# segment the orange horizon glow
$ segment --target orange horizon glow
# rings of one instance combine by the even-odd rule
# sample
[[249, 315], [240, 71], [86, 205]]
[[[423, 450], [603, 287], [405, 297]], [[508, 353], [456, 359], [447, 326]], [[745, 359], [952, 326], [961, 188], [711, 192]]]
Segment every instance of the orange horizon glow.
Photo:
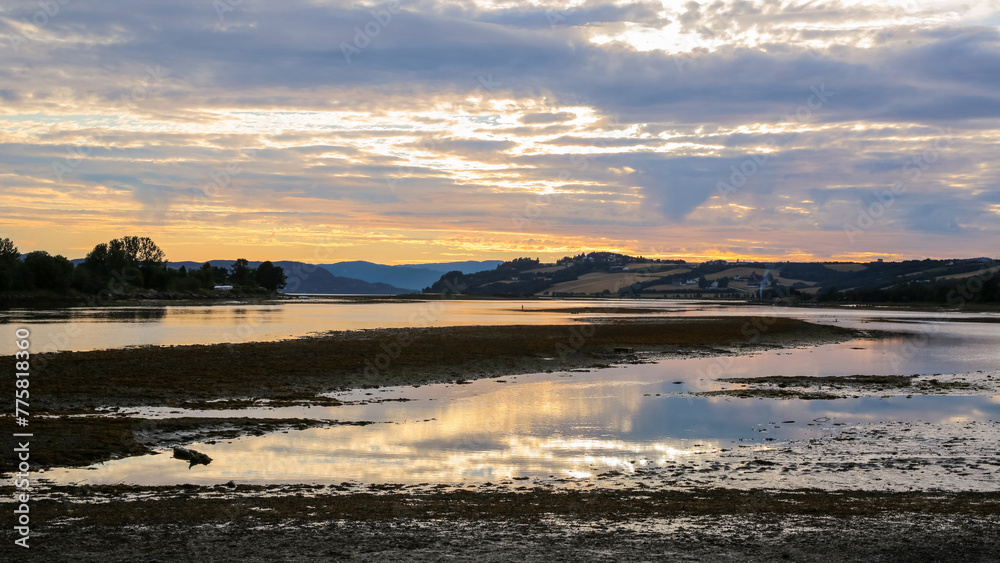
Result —
[[[0, 44], [11, 43], [8, 78], [0, 77], [0, 194], [0, 234], [20, 247], [80, 259], [97, 244], [126, 235], [151, 237], [173, 262], [233, 259], [406, 264], [536, 257], [548, 262], [582, 252], [605, 251], [662, 259], [831, 262], [991, 256], [1000, 240], [1000, 161], [995, 160], [1000, 95], [983, 69], [1000, 63], [1000, 9], [945, 0], [928, 5], [904, 0], [829, 2], [663, 2], [655, 9], [626, 10], [618, 3], [565, 6], [552, 0], [523, 4], [470, 3], [457, 16], [441, 19], [445, 1], [402, 7], [399, 19], [353, 59], [323, 58], [352, 27], [357, 9], [334, 2], [296, 6], [242, 5], [213, 26], [195, 11], [170, 19], [136, 8], [121, 25], [90, 26], [110, 17], [92, 6], [65, 10], [40, 30], [14, 9], [0, 10]], [[402, 23], [409, 15], [428, 19], [454, 35]], [[567, 16], [565, 25], [545, 25], [552, 10]], [[255, 46], [254, 54], [231, 48], [232, 41]], [[503, 65], [505, 53], [524, 64]]]

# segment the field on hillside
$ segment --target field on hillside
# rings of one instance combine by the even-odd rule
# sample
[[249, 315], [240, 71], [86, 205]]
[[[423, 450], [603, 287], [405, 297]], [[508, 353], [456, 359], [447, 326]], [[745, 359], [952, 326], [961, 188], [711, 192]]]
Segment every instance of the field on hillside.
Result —
[[835, 271], [842, 272], [856, 272], [865, 270], [868, 267], [864, 264], [852, 263], [836, 263], [832, 264], [822, 264], [827, 268]]
[[[675, 268], [666, 271], [651, 273], [632, 271], [607, 273], [597, 272], [586, 274], [577, 279], [558, 283], [538, 294], [544, 296], [565, 293], [599, 294], [606, 290], [615, 293], [622, 288], [633, 284], [663, 279], [664, 283], [651, 286], [645, 289], [652, 291], [671, 291], [695, 288], [691, 285], [677, 285], [666, 283], [666, 278], [679, 274], [690, 272], [690, 268]], [[746, 276], [753, 274], [763, 275], [767, 272], [771, 273], [780, 285], [789, 286], [799, 282], [813, 287], [814, 282], [777, 276], [777, 270], [768, 270], [758, 267], [735, 267], [704, 276], [712, 282], [723, 277]], [[731, 282], [730, 289], [746, 290], [746, 282]]]
[[601, 293], [606, 290], [615, 293], [620, 289], [636, 283], [646, 282], [688, 272], [690, 268], [675, 268], [666, 271], [651, 273], [636, 271], [615, 272], [611, 273], [597, 272], [583, 275], [576, 279], [558, 283], [538, 295], [552, 295], [558, 293]]

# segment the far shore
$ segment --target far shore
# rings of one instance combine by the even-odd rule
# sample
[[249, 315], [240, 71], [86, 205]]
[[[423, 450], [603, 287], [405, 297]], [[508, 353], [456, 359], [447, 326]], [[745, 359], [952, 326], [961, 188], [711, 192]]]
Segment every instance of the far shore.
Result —
[[965, 302], [958, 307], [940, 303], [849, 302], [845, 301], [804, 302], [788, 299], [719, 298], [686, 296], [678, 297], [656, 296], [625, 297], [600, 295], [540, 296], [532, 295], [517, 297], [427, 293], [385, 294], [317, 294], [279, 293], [275, 294], [230, 292], [176, 293], [148, 291], [140, 293], [95, 296], [78, 293], [63, 294], [47, 291], [0, 293], [0, 312], [20, 309], [29, 310], [68, 309], [87, 307], [144, 307], [221, 306], [240, 304], [263, 304], [313, 303], [325, 301], [371, 303], [439, 301], [536, 301], [542, 303], [554, 303], [582, 301], [605, 301], [610, 303], [635, 302], [666, 303], [681, 301], [698, 301], [723, 304], [727, 306], [767, 306], [812, 308], [921, 311], [932, 312], [1000, 312], [1000, 303]]

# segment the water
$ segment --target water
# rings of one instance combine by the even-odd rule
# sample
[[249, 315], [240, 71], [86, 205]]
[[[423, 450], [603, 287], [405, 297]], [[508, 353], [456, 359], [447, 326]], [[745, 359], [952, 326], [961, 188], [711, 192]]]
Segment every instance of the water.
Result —
[[448, 326], [570, 323], [581, 317], [567, 313], [522, 313], [520, 306], [540, 308], [538, 301], [514, 302], [451, 301], [359, 303], [327, 300], [256, 305], [232, 304], [197, 306], [86, 308], [35, 311], [25, 310], [0, 311], [0, 354], [11, 354], [14, 349], [14, 330], [25, 325], [32, 330], [36, 347], [43, 351], [72, 350], [76, 351], [150, 345], [180, 345], [282, 340], [326, 331], [423, 326]]
[[[918, 320], [928, 314], [759, 308], [760, 311], [852, 326], [908, 331], [900, 336], [878, 340], [864, 339], [809, 348], [774, 350], [751, 355], [677, 359], [600, 370], [533, 374], [476, 381], [468, 385], [434, 385], [363, 390], [335, 395], [354, 404], [337, 407], [261, 408], [226, 411], [141, 410], [142, 416], [244, 416], [374, 422], [366, 426], [338, 426], [281, 432], [210, 443], [201, 441], [189, 445], [215, 459], [211, 465], [192, 467], [165, 454], [118, 460], [90, 468], [46, 471], [45, 477], [59, 483], [214, 484], [230, 481], [260, 483], [423, 483], [478, 484], [523, 478], [525, 484], [631, 486], [641, 479], [657, 479], [660, 486], [745, 486], [904, 489], [912, 487], [964, 490], [1000, 490], [995, 454], [1000, 443], [1000, 396], [990, 389], [943, 396], [865, 396], [833, 400], [785, 400], [697, 396], [690, 393], [717, 390], [726, 385], [717, 378], [777, 375], [905, 375], [964, 374], [969, 378], [1000, 377], [1000, 330], [995, 323]], [[510, 303], [457, 304], [451, 318], [490, 311], [499, 319], [510, 313]], [[711, 314], [749, 314], [748, 308], [712, 308]], [[570, 319], [581, 316], [538, 312], [537, 319]], [[696, 305], [670, 314], [705, 314]], [[748, 466], [755, 459], [775, 465]], [[408, 402], [372, 402], [403, 397]], [[989, 321], [990, 315], [964, 317]]]
[[[362, 303], [331, 300], [312, 300], [260, 305], [233, 304], [198, 306], [80, 308], [36, 311], [16, 310], [0, 311], [0, 354], [8, 355], [14, 352], [14, 331], [25, 325], [32, 331], [32, 342], [36, 351], [87, 350], [149, 345], [179, 345], [281, 340], [327, 331], [398, 327], [539, 324], [567, 324], [584, 320], [621, 315], [617, 313], [575, 313], [547, 309], [589, 307], [598, 309], [606, 307], [635, 309], [640, 316], [781, 315], [818, 322], [894, 330], [926, 330], [926, 323], [873, 322], [873, 319], [887, 318], [899, 321], [923, 319], [933, 315], [912, 311], [885, 312], [865, 310], [823, 309], [789, 309], [766, 306], [735, 306], [719, 303], [679, 300], [470, 301], [454, 300], [436, 300], [421, 302], [386, 302]], [[946, 318], [1000, 318], [997, 314], [947, 313]], [[981, 327], [987, 333], [992, 327]]]

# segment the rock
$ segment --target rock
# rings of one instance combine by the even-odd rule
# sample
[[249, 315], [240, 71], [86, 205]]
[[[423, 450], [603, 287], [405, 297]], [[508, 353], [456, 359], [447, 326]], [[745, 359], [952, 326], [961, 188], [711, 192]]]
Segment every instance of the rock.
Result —
[[189, 461], [189, 469], [195, 465], [202, 464], [207, 465], [212, 462], [211, 458], [205, 454], [198, 452], [194, 450], [180, 447], [173, 447], [173, 458]]

